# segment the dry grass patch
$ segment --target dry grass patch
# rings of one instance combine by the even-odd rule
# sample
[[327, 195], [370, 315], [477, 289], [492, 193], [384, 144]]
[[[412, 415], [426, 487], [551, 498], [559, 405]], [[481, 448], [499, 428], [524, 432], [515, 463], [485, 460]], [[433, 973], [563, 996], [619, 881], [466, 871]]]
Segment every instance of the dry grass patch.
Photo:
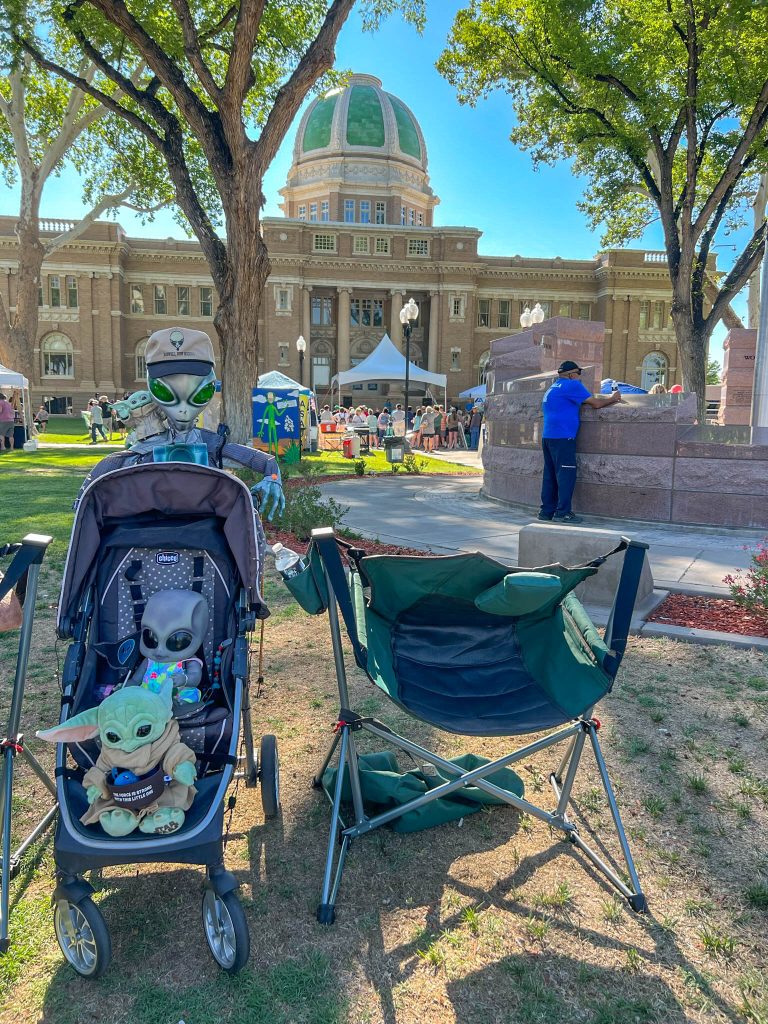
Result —
[[[108, 868], [97, 882], [99, 902], [112, 931], [114, 965], [97, 984], [82, 982], [64, 965], [55, 942], [47, 901], [53, 885], [50, 844], [42, 846], [15, 885], [14, 948], [0, 970], [4, 988], [0, 1023], [43, 1021], [58, 1024], [318, 1024], [657, 1024], [768, 1021], [768, 988], [765, 977], [768, 888], [768, 794], [765, 744], [768, 728], [767, 661], [756, 653], [679, 645], [667, 640], [633, 640], [613, 694], [600, 705], [601, 736], [650, 906], [649, 915], [636, 916], [604, 886], [571, 846], [508, 808], [493, 808], [435, 830], [405, 836], [381, 830], [352, 844], [333, 928], [315, 923], [330, 808], [309, 783], [330, 740], [337, 707], [328, 623], [299, 615], [272, 578], [267, 595], [275, 613], [266, 628], [265, 686], [252, 706], [256, 733], [275, 732], [280, 740], [283, 819], [264, 823], [258, 792], [240, 789], [226, 861], [240, 879], [252, 936], [251, 964], [236, 980], [221, 976], [207, 953], [200, 923], [201, 872], [193, 868]], [[35, 637], [24, 726], [28, 735], [57, 717], [52, 601], [55, 578], [48, 568]], [[507, 749], [503, 740], [460, 740], [409, 720], [366, 682], [348, 662], [354, 706], [449, 756], [466, 749], [491, 757]], [[575, 790], [577, 809], [609, 851], [618, 853], [596, 771], [587, 755]], [[530, 795], [550, 806], [548, 776], [557, 754], [533, 757], [520, 771]], [[34, 816], [43, 788], [23, 772], [16, 807], [20, 824]], [[0, 654], [6, 660], [13, 644], [0, 636]], [[50, 762], [51, 750], [33, 741], [34, 750]]]

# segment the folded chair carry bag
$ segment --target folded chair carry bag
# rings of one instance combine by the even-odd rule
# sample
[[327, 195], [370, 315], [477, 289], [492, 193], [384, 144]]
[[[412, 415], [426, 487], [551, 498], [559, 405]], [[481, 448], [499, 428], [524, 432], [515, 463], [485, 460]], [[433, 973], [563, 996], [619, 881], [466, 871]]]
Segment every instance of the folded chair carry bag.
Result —
[[[313, 531], [313, 545], [320, 557], [327, 586], [327, 606], [339, 693], [339, 711], [331, 746], [312, 785], [325, 790], [333, 806], [318, 921], [332, 924], [345, 861], [352, 840], [385, 825], [400, 831], [412, 831], [462, 817], [482, 803], [506, 804], [564, 834], [638, 913], [646, 906], [597, 734], [601, 724], [592, 714], [594, 706], [610, 692], [625, 650], [647, 545], [623, 538], [614, 550], [582, 566], [509, 567], [480, 553], [439, 556], [369, 555], [341, 544], [330, 529]], [[489, 762], [472, 754], [451, 760], [396, 732], [381, 721], [356, 713], [347, 683], [340, 614], [358, 666], [399, 709], [439, 730], [475, 737], [509, 737], [536, 734], [522, 746]], [[624, 865], [589, 846], [568, 810], [585, 745], [590, 744], [614, 824]], [[603, 638], [574, 593], [578, 584], [596, 573], [608, 557], [624, 553], [614, 606]], [[524, 796], [522, 784], [510, 767], [557, 743], [567, 745], [549, 780], [555, 797], [555, 809], [542, 808]], [[358, 754], [356, 734], [363, 731], [403, 752], [422, 767], [402, 773], [393, 756]], [[345, 570], [339, 548], [347, 551], [350, 572]]]
[[311, 543], [305, 558], [307, 567], [301, 572], [284, 579], [286, 586], [302, 609], [310, 615], [317, 615], [326, 611], [328, 606], [328, 592], [320, 556], [315, 545]]

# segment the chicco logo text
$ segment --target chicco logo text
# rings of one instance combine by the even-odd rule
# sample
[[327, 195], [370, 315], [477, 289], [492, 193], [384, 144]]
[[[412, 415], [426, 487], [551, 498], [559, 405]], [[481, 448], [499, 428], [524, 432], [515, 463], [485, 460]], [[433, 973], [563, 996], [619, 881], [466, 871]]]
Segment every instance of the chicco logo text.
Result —
[[180, 557], [179, 552], [167, 551], [161, 551], [156, 554], [156, 563], [160, 565], [171, 565], [178, 564]]

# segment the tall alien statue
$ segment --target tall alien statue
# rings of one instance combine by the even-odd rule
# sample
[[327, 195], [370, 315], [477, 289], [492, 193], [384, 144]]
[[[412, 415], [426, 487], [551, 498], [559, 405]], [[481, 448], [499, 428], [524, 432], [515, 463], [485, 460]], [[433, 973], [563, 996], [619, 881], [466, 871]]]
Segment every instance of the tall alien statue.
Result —
[[239, 465], [263, 474], [263, 479], [250, 490], [261, 511], [270, 519], [284, 510], [285, 502], [277, 460], [269, 454], [227, 440], [226, 427], [217, 432], [195, 427], [195, 421], [215, 395], [214, 351], [209, 335], [197, 330], [175, 327], [156, 331], [150, 336], [146, 344], [147, 390], [134, 393], [124, 401], [114, 403], [118, 416], [133, 427], [136, 440], [127, 450], [110, 454], [94, 466], [84, 483], [81, 493], [93, 479], [113, 470], [146, 462], [174, 460], [173, 446], [195, 446], [195, 462], [207, 456], [207, 464], [217, 467]]

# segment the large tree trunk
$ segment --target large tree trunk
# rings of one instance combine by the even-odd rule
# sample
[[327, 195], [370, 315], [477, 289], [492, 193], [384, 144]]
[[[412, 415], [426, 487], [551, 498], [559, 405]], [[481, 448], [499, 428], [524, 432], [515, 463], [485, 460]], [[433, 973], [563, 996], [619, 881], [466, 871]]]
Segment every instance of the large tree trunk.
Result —
[[252, 174], [241, 176], [245, 184], [227, 205], [227, 276], [220, 289], [220, 303], [214, 322], [220, 341], [222, 360], [219, 375], [222, 382], [222, 417], [231, 430], [233, 440], [245, 443], [253, 438], [251, 390], [258, 383], [259, 319], [267, 281], [271, 270], [267, 250], [260, 233], [261, 190], [258, 184], [254, 187]]
[[18, 222], [16, 231], [19, 244], [19, 265], [16, 277], [17, 285], [16, 307], [14, 312], [8, 309], [0, 321], [0, 361], [32, 380], [34, 353], [39, 317], [38, 294], [45, 251], [39, 236], [37, 213], [37, 202], [31, 215]]
[[682, 371], [683, 387], [686, 392], [694, 392], [697, 396], [699, 422], [704, 424], [706, 413], [706, 368], [709, 338], [709, 334], [704, 327], [695, 325], [690, 318], [673, 312], [673, 321], [675, 326], [678, 354]]

